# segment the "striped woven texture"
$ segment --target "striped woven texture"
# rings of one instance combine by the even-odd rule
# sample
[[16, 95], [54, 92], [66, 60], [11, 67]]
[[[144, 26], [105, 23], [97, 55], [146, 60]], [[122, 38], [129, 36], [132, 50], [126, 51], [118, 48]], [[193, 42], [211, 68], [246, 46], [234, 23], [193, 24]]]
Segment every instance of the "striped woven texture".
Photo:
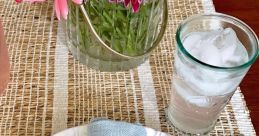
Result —
[[[44, 3], [38, 4], [22, 4], [18, 5], [12, 0], [0, 0], [0, 14], [4, 27], [9, 53], [11, 64], [11, 80], [5, 93], [0, 99], [0, 136], [19, 135], [51, 135], [68, 128], [88, 123], [92, 118], [99, 117], [105, 117], [111, 119], [143, 124], [143, 125], [174, 135], [184, 135], [174, 128], [169, 126], [166, 120], [164, 108], [165, 109], [169, 101], [172, 72], [173, 54], [175, 43], [174, 39], [177, 25], [186, 18], [194, 14], [205, 12], [213, 12], [213, 6], [210, 0], [169, 0], [169, 24], [165, 35], [160, 45], [151, 56], [149, 60], [137, 68], [127, 71], [114, 73], [100, 72], [90, 69], [76, 61], [66, 48], [65, 44], [64, 30], [55, 17], [52, 1], [49, 0]], [[238, 90], [219, 118], [215, 130], [209, 134], [213, 136], [230, 135], [246, 135], [251, 136], [256, 135], [249, 116], [249, 112], [247, 108], [241, 92]]]

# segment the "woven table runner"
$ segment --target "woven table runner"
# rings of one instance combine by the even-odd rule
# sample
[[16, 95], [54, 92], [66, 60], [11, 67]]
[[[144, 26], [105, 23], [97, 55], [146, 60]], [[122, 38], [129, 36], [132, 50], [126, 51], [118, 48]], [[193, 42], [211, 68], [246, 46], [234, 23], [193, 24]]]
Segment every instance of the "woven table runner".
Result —
[[[68, 128], [81, 125], [86, 124], [92, 119], [98, 117], [105, 117], [110, 119], [127, 121], [133, 123], [139, 123], [152, 128], [174, 135], [183, 135], [174, 128], [169, 126], [166, 120], [164, 108], [165, 109], [169, 101], [172, 72], [173, 54], [175, 43], [175, 34], [177, 25], [184, 19], [194, 14], [205, 12], [215, 12], [211, 0], [169, 0], [169, 22], [166, 33], [160, 45], [147, 62], [137, 68], [124, 72], [111, 73], [107, 72], [100, 72], [90, 69], [76, 61], [68, 51], [64, 42], [64, 31], [55, 17], [52, 1], [48, 0], [44, 3], [38, 4], [22, 4], [18, 5], [12, 0], [0, 0], [0, 11], [1, 19], [3, 23], [11, 62], [10, 83], [5, 93], [0, 99], [0, 136], [11, 135], [51, 135]], [[250, 119], [248, 110], [240, 90], [238, 90], [233, 97], [222, 113], [214, 130], [209, 134], [213, 136], [224, 135], [246, 135], [251, 136], [256, 135]]]

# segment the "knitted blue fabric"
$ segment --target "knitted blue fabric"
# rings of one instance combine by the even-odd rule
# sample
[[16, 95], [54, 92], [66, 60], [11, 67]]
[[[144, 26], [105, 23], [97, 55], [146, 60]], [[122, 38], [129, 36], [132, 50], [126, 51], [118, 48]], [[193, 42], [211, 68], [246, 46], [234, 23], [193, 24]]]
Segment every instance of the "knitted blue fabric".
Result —
[[88, 132], [87, 136], [147, 136], [147, 134], [145, 128], [142, 126], [137, 125], [124, 122], [121, 122], [104, 119], [96, 119], [92, 121], [91, 122], [88, 126]]

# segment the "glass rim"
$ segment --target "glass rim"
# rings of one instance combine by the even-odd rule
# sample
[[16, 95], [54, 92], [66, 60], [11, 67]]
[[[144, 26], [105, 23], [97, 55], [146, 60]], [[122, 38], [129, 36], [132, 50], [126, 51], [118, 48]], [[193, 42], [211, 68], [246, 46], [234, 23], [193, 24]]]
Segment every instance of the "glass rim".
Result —
[[[232, 16], [220, 13], [214, 12], [216, 13], [207, 13], [197, 14], [190, 17], [186, 19], [178, 26], [176, 34], [176, 39], [177, 45], [182, 53], [189, 58], [195, 62], [199, 64], [208, 68], [214, 69], [225, 70], [236, 70], [246, 68], [252, 65], [256, 60], [259, 54], [259, 47], [258, 42], [259, 44], [258, 38], [254, 31], [245, 23], [239, 19]], [[225, 67], [217, 66], [205, 63], [196, 58], [187, 51], [183, 45], [182, 41], [180, 36], [182, 31], [181, 31], [184, 26], [186, 25], [191, 21], [201, 17], [205, 17], [207, 16], [213, 16], [215, 17], [224, 18], [228, 20], [234, 21], [238, 23], [238, 25], [236, 24], [238, 27], [242, 27], [246, 29], [249, 32], [256, 44], [255, 46], [255, 50], [256, 50], [252, 57], [250, 58], [249, 59], [247, 62], [237, 66], [231, 67]], [[239, 25], [241, 26], [238, 26]]]

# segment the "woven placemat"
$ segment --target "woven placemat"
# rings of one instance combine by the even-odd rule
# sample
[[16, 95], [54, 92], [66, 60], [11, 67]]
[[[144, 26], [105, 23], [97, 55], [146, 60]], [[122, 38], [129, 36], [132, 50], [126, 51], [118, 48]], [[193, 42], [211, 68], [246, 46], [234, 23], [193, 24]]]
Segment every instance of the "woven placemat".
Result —
[[[31, 5], [27, 4], [18, 5], [12, 0], [0, 0], [0, 13], [3, 23], [8, 46], [11, 64], [11, 80], [4, 96], [0, 97], [0, 135], [51, 135], [64, 129], [88, 123], [92, 118], [99, 117], [105, 117], [116, 120], [121, 120], [134, 123], [138, 122], [149, 127], [174, 135], [182, 135], [178, 131], [167, 124], [164, 110], [169, 101], [170, 90], [172, 74], [172, 68], [173, 54], [175, 42], [174, 38], [177, 25], [184, 19], [196, 13], [209, 12], [214, 12], [211, 0], [169, 0], [169, 19], [170, 19], [166, 33], [159, 47], [153, 54], [147, 62], [137, 68], [124, 72], [111, 73], [103, 72], [97, 72], [82, 65], [71, 56], [67, 50], [64, 41], [64, 31], [58, 22], [55, 18], [52, 1], [47, 1], [44, 3]], [[239, 89], [235, 94], [230, 102], [222, 113], [214, 130], [210, 135], [256, 135], [250, 119], [247, 107]]]

